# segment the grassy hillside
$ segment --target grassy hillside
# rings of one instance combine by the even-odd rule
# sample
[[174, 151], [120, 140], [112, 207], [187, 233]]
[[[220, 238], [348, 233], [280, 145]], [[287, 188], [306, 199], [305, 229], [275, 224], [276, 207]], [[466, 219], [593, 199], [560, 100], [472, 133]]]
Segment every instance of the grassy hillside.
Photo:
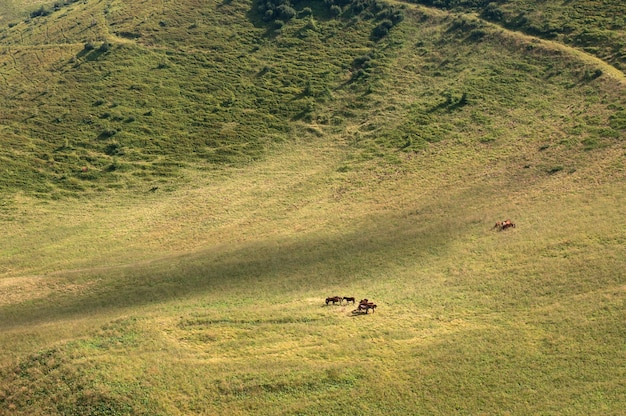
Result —
[[[421, 149], [423, 144], [461, 135], [476, 138], [475, 131], [465, 132], [467, 126], [479, 125], [487, 130], [483, 141], [502, 134], [508, 128], [499, 109], [527, 107], [526, 94], [536, 101], [532, 107], [550, 106], [555, 95], [566, 104], [575, 101], [572, 114], [563, 114], [552, 134], [571, 131], [591, 148], [620, 135], [624, 128], [624, 108], [615, 92], [604, 99], [595, 84], [605, 84], [602, 74], [615, 72], [623, 79], [623, 73], [599, 61], [586, 62], [568, 52], [515, 36], [468, 15], [438, 14], [427, 9], [410, 9], [415, 25], [399, 24], [392, 36], [372, 37], [388, 19], [387, 9], [374, 3], [360, 13], [348, 8], [341, 17], [332, 19], [324, 9], [290, 20], [283, 26], [263, 20], [255, 5], [246, 2], [173, 4], [146, 1], [132, 4], [116, 1], [57, 3], [57, 7], [41, 6], [30, 13], [32, 17], [0, 30], [1, 91], [5, 101], [2, 114], [3, 168], [0, 187], [10, 193], [18, 191], [45, 196], [82, 195], [91, 191], [126, 188], [145, 190], [179, 180], [182, 168], [207, 169], [257, 160], [274, 144], [308, 131], [325, 134], [349, 130], [356, 135], [353, 143], [376, 136], [363, 150], [369, 157], [378, 155], [378, 148]], [[391, 109], [386, 92], [401, 85], [404, 89], [393, 93], [399, 104]], [[581, 89], [598, 78], [592, 88], [591, 98]], [[580, 85], [571, 97], [560, 92]], [[404, 52], [408, 62], [397, 62]], [[482, 53], [492, 54], [486, 61]]]
[[[314, 2], [291, 3], [300, 15], [282, 22], [250, 2], [128, 1], [65, 2], [55, 10], [46, 2], [43, 15], [17, 18], [0, 29], [1, 152], [0, 181], [0, 414], [7, 415], [370, 414], [557, 414], [620, 415], [626, 404], [624, 353], [626, 278], [625, 176], [626, 78], [615, 62], [573, 47], [560, 38], [539, 38], [480, 17], [476, 8], [431, 8], [415, 4], [345, 8], [338, 11]], [[354, 305], [327, 306], [323, 299], [332, 295], [366, 297], [378, 303], [376, 313], [354, 314]], [[28, 16], [42, 5], [14, 1], [17, 16]], [[518, 227], [500, 232], [491, 229], [495, 221], [511, 217]], [[381, 37], [381, 32], [397, 13], [403, 14]]]
[[149, 2], [133, 3], [115, 2], [73, 2], [5, 29], [1, 34], [3, 79], [2, 94], [8, 98], [3, 123], [6, 140], [11, 146], [3, 158], [7, 162], [2, 186], [10, 191], [17, 189], [47, 195], [54, 195], [123, 187], [147, 187], [176, 178], [180, 169], [192, 164], [194, 168], [211, 169], [216, 165], [246, 163], [258, 158], [274, 143], [288, 139], [299, 126], [298, 120], [318, 120], [327, 126], [337, 122], [323, 103], [351, 93], [346, 85], [355, 59], [371, 51], [376, 46], [368, 39], [376, 20], [327, 20], [323, 12], [320, 22], [310, 16], [296, 20], [281, 32], [275, 23], [262, 21], [255, 5], [248, 2], [204, 3], [199, 7], [194, 1], [178, 3]]
[[585, 50], [624, 71], [626, 63], [626, 12], [624, 3], [619, 0], [597, 0], [575, 1], [546, 0], [542, 1], [520, 0], [504, 0], [493, 2], [486, 0], [415, 0], [412, 2], [458, 11], [473, 11], [483, 18], [507, 28], [546, 39], [553, 39]]

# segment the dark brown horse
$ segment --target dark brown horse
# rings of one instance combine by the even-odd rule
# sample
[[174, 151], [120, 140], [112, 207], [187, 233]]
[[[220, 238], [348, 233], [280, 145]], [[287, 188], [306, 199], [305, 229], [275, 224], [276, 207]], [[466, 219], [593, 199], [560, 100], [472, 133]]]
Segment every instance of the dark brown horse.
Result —
[[372, 302], [368, 302], [366, 303], [360, 303], [358, 306], [357, 310], [360, 312], [365, 311], [366, 315], [370, 309], [371, 309], [374, 314], [376, 307], [378, 306], [374, 303]]
[[326, 300], [326, 305], [328, 305], [332, 302], [333, 304], [340, 303], [340, 305], [342, 301], [342, 297], [338, 296], [335, 296], [331, 297], [327, 297]]
[[347, 302], [345, 303], [353, 302], [351, 303], [355, 304], [355, 297], [343, 297], [343, 301], [344, 300]]

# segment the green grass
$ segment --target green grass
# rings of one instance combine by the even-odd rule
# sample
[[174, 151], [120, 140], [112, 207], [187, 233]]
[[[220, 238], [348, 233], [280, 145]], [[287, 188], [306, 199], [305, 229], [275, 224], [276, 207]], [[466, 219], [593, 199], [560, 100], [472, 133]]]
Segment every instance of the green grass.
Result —
[[[90, 2], [71, 3], [47, 16], [24, 20], [0, 32], [1, 91], [3, 95], [0, 214], [0, 415], [42, 415], [335, 414], [557, 414], [620, 415], [626, 403], [624, 358], [626, 241], [624, 209], [624, 75], [598, 58], [562, 44], [515, 33], [468, 15], [408, 5], [404, 21], [378, 42], [370, 41], [373, 19], [294, 19], [277, 32], [260, 23], [249, 3]], [[368, 298], [379, 305], [375, 313], [354, 315], [352, 305], [325, 306], [324, 298], [334, 295]], [[501, 232], [490, 229], [496, 221], [511, 217], [518, 227]], [[106, 39], [109, 50], [97, 51]]]
[[578, 2], [550, 0], [538, 2], [527, 0], [515, 0], [503, 2], [450, 0], [412, 0], [409, 2], [439, 7], [457, 12], [471, 11], [490, 21], [509, 29], [518, 31], [545, 39], [552, 39], [581, 49], [600, 58], [624, 72], [626, 63], [625, 44], [626, 11], [624, 3], [619, 0], [610, 0], [600, 1], [590, 0]]

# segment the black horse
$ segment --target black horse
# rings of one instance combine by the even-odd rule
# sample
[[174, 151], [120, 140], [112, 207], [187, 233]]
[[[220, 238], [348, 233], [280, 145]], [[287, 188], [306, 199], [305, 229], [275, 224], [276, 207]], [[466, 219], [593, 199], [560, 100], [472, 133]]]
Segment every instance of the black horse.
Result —
[[342, 301], [342, 297], [338, 296], [333, 296], [335, 297], [327, 297], [326, 300], [326, 305], [328, 305], [332, 302], [333, 304], [340, 303], [340, 305]]

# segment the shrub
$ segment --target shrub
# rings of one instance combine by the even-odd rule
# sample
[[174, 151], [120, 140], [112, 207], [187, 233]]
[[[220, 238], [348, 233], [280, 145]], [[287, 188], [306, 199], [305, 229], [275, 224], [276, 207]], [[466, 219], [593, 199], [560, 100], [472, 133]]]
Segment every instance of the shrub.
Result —
[[303, 9], [298, 12], [297, 16], [298, 18], [302, 18], [307, 17], [312, 15], [312, 9], [309, 7], [304, 7]]
[[30, 13], [30, 17], [33, 18], [42, 16], [46, 16], [52, 13], [43, 6], [40, 7], [40, 8]]
[[356, 69], [360, 69], [369, 67], [371, 64], [372, 59], [370, 55], [364, 55], [354, 59], [352, 66]]
[[622, 110], [616, 112], [609, 117], [609, 124], [611, 128], [618, 130], [626, 130], [626, 110], [622, 109]]
[[356, 14], [360, 13], [367, 9], [370, 3], [368, 0], [355, 0], [352, 4], [352, 9]]
[[518, 29], [520, 30], [524, 28], [529, 22], [529, 20], [525, 13], [526, 12], [520, 12], [519, 14], [509, 21], [507, 22], [506, 26], [511, 29]]
[[295, 17], [297, 13], [295, 9], [292, 7], [286, 4], [282, 4], [276, 8], [277, 11], [280, 18], [285, 20], [287, 21]]
[[109, 155], [110, 156], [117, 155], [121, 153], [121, 148], [120, 144], [115, 142], [108, 143], [104, 150], [105, 154]]
[[395, 26], [399, 23], [404, 20], [404, 13], [402, 10], [390, 7], [384, 9], [377, 14], [376, 17], [379, 20], [387, 19], [391, 21]]
[[546, 171], [550, 174], [555, 174], [563, 170], [564, 168], [563, 166], [559, 165], [557, 166], [555, 166], [547, 170], [549, 171]]
[[480, 15], [482, 18], [496, 22], [502, 21], [504, 17], [504, 13], [498, 8], [498, 4], [492, 2], [487, 5], [483, 10]]
[[395, 9], [392, 13], [390, 17], [390, 18], [394, 25], [396, 25], [403, 21], [405, 17], [403, 10]]
[[342, 10], [340, 6], [336, 5], [332, 5], [329, 10], [330, 10], [331, 15], [335, 17], [339, 16], [342, 14]]
[[387, 7], [386, 3], [381, 2], [377, 0], [373, 0], [375, 1], [372, 1], [370, 6], [373, 13], [377, 14], [378, 13], [383, 10]]
[[117, 134], [117, 130], [113, 129], [108, 129], [103, 131], [102, 131], [98, 137], [98, 138], [103, 139], [109, 138]]
[[385, 37], [393, 26], [393, 24], [390, 20], [386, 19], [380, 22], [379, 25], [374, 28], [372, 32], [372, 39], [377, 41]]
[[108, 51], [110, 49], [110, 45], [108, 41], [104, 41], [99, 48], [98, 51], [103, 52], [103, 53]]
[[487, 33], [485, 30], [481, 29], [475, 29], [471, 31], [469, 36], [468, 37], [469, 40], [474, 41], [478, 41], [482, 39]]

